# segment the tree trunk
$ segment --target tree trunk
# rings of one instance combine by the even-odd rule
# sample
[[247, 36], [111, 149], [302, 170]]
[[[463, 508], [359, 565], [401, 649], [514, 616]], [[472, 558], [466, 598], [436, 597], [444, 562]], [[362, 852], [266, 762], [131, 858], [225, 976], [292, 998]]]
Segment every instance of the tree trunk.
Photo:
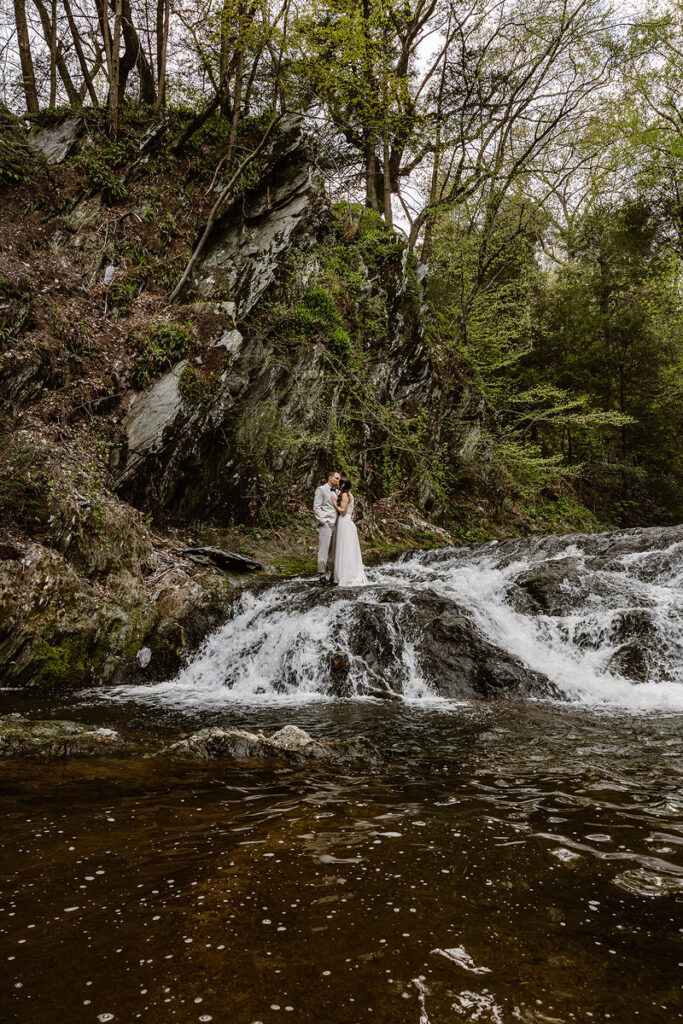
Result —
[[50, 108], [54, 108], [56, 104], [57, 70], [56, 66], [57, 60], [57, 7], [56, 0], [52, 0], [51, 9], [51, 21], [49, 33], [50, 63], [50, 97], [49, 104]]
[[[225, 2], [221, 15], [220, 56], [220, 81], [225, 82], [228, 80], [230, 60], [228, 28], [229, 28], [228, 5]], [[228, 92], [226, 91], [220, 102], [220, 109], [223, 116], [230, 116]]]
[[120, 46], [123, 0], [115, 0], [114, 23], [114, 30], [111, 48], [110, 87], [109, 96], [109, 134], [112, 139], [116, 139], [118, 133], [119, 113]]
[[[155, 112], [158, 112], [165, 103], [166, 77], [166, 68], [170, 15], [170, 0], [159, 0], [157, 8], [157, 52], [158, 86]], [[160, 27], [159, 22], [161, 8], [163, 11], [161, 30], [161, 38], [159, 38]]]
[[60, 47], [57, 46], [56, 23], [56, 0], [52, 0], [52, 18], [49, 14], [43, 0], [33, 0], [40, 15], [44, 38], [49, 48], [51, 60], [50, 67], [50, 106], [54, 107], [56, 100], [56, 72], [58, 71], [68, 97], [70, 105], [74, 107], [80, 106], [80, 96], [74, 85]]
[[111, 92], [112, 74], [112, 66], [113, 62], [112, 55], [112, 41], [108, 17], [108, 8], [106, 0], [96, 0], [96, 4], [100, 29], [103, 38], [110, 92]]
[[82, 104], [86, 89], [89, 94], [94, 107], [98, 105], [97, 96], [94, 89], [93, 78], [90, 73], [82, 46], [80, 35], [70, 6], [69, 0], [63, 0], [65, 12], [67, 17], [75, 49], [83, 77], [83, 84], [85, 88], [79, 91], [79, 99]]
[[367, 139], [365, 143], [365, 179], [366, 193], [365, 206], [379, 213], [375, 181], [376, 169], [376, 157], [374, 140]]
[[14, 9], [22, 73], [22, 78], [27, 110], [29, 114], [36, 114], [39, 110], [34, 68], [31, 51], [25, 8], [25, 0], [14, 0]]
[[[273, 81], [273, 90], [272, 105], [273, 113], [277, 114], [277, 107], [280, 89], [280, 84], [284, 43], [279, 47], [277, 58], [274, 62]], [[287, 39], [289, 10], [289, 0], [285, 0], [284, 9], [283, 36], [283, 40]]]
[[241, 105], [244, 71], [244, 52], [240, 50], [237, 62], [233, 100], [233, 107], [231, 129], [225, 161], [228, 169], [232, 160], [236, 141]]
[[393, 220], [391, 192], [390, 169], [390, 144], [388, 127], [385, 125], [383, 133], [383, 173], [384, 215], [386, 223], [393, 228]]
[[130, 0], [123, 0], [121, 7], [121, 30], [124, 40], [125, 47], [124, 54], [120, 61], [118, 80], [119, 96], [119, 104], [123, 101], [128, 77], [133, 67], [137, 66], [140, 79], [140, 98], [141, 102], [154, 106], [156, 99], [156, 87], [154, 75], [139, 38], [132, 19]]

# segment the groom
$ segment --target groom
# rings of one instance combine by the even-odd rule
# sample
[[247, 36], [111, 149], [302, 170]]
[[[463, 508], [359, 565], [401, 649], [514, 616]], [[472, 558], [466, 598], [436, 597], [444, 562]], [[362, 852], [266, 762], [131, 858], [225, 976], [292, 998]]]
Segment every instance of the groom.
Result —
[[328, 482], [316, 488], [313, 508], [318, 527], [319, 540], [318, 551], [318, 579], [321, 583], [325, 582], [326, 572], [329, 568], [331, 578], [333, 573], [337, 516], [337, 510], [334, 503], [337, 498], [340, 479], [340, 472], [334, 470], [328, 474]]

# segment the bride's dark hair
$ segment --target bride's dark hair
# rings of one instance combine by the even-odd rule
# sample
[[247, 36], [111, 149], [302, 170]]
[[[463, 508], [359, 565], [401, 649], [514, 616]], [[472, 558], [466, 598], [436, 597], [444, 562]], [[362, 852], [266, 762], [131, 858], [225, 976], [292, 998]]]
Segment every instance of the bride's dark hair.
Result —
[[345, 477], [341, 477], [340, 482], [339, 493], [342, 494], [351, 491], [351, 481]]

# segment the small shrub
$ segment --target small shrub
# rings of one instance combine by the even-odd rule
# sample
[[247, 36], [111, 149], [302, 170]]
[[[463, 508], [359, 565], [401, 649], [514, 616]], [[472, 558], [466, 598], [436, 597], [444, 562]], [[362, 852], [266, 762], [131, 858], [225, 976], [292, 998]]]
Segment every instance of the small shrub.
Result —
[[193, 341], [192, 329], [189, 323], [170, 322], [153, 325], [147, 333], [134, 336], [133, 340], [138, 353], [133, 370], [133, 384], [140, 389], [146, 387], [149, 383], [188, 355]]
[[216, 399], [220, 388], [220, 376], [216, 374], [203, 375], [193, 366], [188, 364], [183, 369], [179, 379], [179, 390], [186, 407], [208, 409]]
[[112, 205], [127, 197], [127, 187], [125, 181], [113, 172], [124, 165], [131, 155], [130, 142], [115, 144], [108, 141], [100, 141], [99, 144], [91, 143], [86, 147], [80, 157], [80, 163], [88, 179], [90, 186], [96, 191], [100, 192], [104, 201], [108, 205]]
[[354, 349], [350, 338], [346, 330], [340, 325], [335, 325], [332, 329], [328, 339], [328, 347], [345, 365], [354, 358]]
[[45, 160], [29, 147], [26, 139], [26, 133], [21, 121], [12, 114], [4, 105], [0, 102], [0, 188], [5, 185], [25, 181], [34, 180], [45, 167]]

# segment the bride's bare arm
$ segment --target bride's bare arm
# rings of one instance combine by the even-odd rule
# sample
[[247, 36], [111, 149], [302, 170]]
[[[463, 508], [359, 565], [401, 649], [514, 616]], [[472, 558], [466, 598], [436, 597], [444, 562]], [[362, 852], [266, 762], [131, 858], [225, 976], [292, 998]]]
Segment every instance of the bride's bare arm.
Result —
[[344, 493], [336, 507], [341, 515], [345, 515], [349, 505], [350, 497], [348, 493]]

